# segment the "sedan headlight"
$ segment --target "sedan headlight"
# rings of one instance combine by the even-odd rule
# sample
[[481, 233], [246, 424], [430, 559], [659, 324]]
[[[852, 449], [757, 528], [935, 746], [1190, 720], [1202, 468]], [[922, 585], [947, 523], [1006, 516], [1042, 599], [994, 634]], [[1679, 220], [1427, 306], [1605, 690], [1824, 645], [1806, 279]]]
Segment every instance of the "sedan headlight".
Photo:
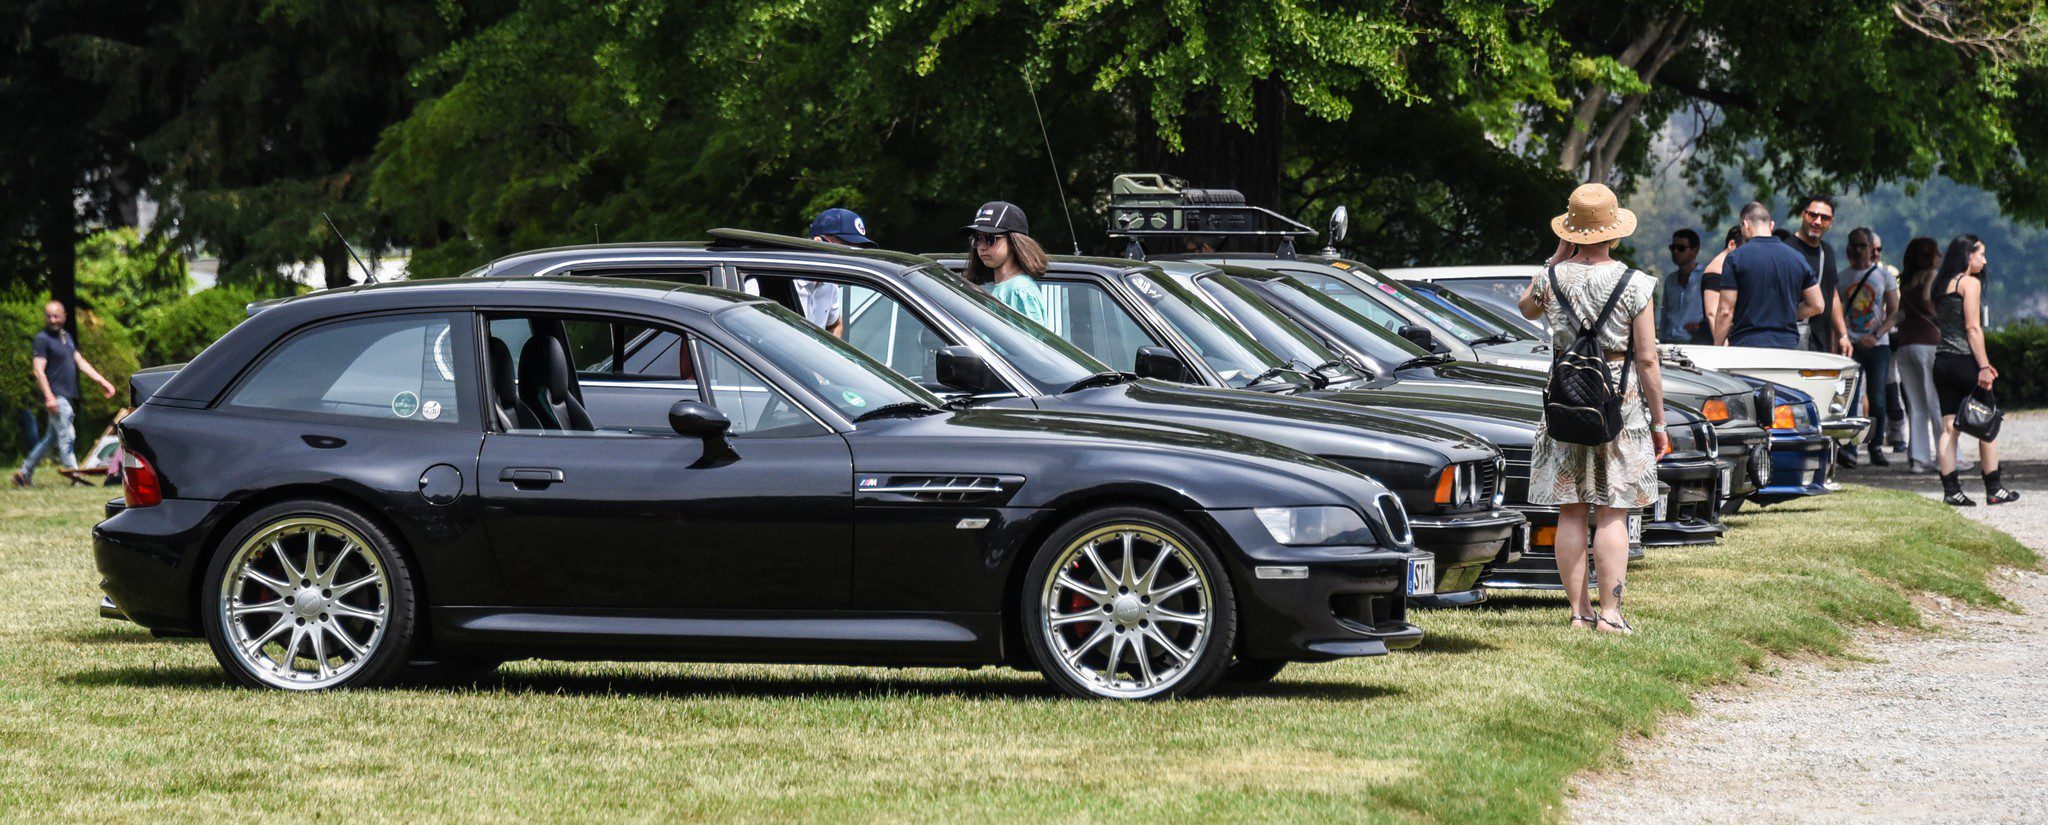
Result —
[[1376, 543], [1374, 534], [1362, 516], [1351, 508], [1340, 506], [1254, 508], [1255, 514], [1276, 541], [1284, 545], [1303, 546]]

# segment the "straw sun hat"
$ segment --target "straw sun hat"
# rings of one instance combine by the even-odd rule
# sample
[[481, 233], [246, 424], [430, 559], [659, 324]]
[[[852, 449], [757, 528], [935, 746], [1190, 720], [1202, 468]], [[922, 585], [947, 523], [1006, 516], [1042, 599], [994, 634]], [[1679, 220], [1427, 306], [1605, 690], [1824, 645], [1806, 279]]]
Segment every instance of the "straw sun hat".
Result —
[[1554, 233], [1564, 240], [1581, 244], [1602, 242], [1627, 237], [1633, 233], [1637, 224], [1637, 217], [1632, 211], [1620, 207], [1616, 196], [1610, 188], [1601, 183], [1587, 183], [1574, 190], [1570, 197], [1567, 212], [1554, 218], [1551, 223]]

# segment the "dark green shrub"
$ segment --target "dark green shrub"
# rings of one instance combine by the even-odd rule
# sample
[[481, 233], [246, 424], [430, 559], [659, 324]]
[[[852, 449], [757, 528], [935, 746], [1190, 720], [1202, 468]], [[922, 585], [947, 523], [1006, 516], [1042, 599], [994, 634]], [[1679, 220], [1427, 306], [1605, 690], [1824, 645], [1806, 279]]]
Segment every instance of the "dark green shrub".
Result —
[[2048, 406], [2048, 324], [2036, 322], [2021, 322], [1986, 331], [1985, 341], [1990, 360], [2000, 373], [1995, 390], [2001, 405], [2015, 408]]
[[147, 314], [144, 321], [142, 356], [144, 364], [151, 366], [187, 362], [246, 318], [246, 305], [256, 299], [253, 293], [243, 287], [218, 286], [181, 298]]

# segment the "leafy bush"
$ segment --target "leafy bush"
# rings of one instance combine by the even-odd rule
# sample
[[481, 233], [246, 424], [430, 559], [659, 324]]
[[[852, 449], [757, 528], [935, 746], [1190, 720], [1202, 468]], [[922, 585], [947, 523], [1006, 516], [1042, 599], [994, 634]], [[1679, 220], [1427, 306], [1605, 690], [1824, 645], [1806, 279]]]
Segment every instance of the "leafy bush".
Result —
[[188, 269], [181, 251], [167, 237], [141, 236], [133, 227], [96, 231], [77, 243], [76, 270], [77, 287], [83, 305], [100, 315], [130, 327], [139, 325], [148, 311], [175, 301], [186, 294], [190, 281]]
[[154, 366], [188, 361], [246, 318], [246, 306], [257, 297], [244, 287], [218, 286], [182, 298], [145, 314], [142, 354], [144, 363]]
[[2001, 372], [1994, 388], [2001, 405], [2013, 407], [2031, 407], [2048, 406], [2048, 354], [2048, 325], [2036, 322], [2023, 322], [1985, 331], [1985, 342], [1991, 362]]

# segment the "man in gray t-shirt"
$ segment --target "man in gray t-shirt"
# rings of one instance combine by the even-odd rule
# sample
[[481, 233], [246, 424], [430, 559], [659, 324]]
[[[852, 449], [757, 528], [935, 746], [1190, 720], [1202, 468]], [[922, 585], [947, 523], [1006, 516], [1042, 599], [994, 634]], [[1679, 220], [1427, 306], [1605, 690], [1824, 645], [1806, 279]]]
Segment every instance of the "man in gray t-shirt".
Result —
[[1888, 431], [1886, 397], [1891, 371], [1892, 352], [1889, 346], [1889, 333], [1896, 324], [1900, 298], [1897, 274], [1872, 253], [1880, 244], [1877, 234], [1868, 228], [1857, 228], [1850, 233], [1847, 246], [1847, 265], [1839, 275], [1840, 305], [1854, 359], [1860, 366], [1869, 403], [1861, 403], [1861, 410], [1872, 418], [1871, 436], [1868, 441], [1872, 464], [1882, 466], [1890, 464], [1880, 449]]

